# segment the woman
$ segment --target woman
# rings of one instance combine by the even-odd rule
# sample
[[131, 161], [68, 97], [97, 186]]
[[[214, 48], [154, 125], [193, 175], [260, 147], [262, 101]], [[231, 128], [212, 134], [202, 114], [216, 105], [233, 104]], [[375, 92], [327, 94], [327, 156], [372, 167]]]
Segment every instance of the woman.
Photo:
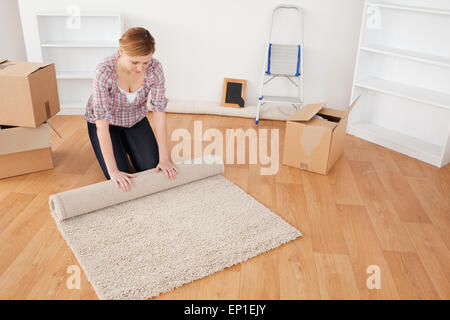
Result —
[[[97, 65], [94, 75], [94, 91], [88, 101], [85, 115], [90, 139], [97, 159], [106, 178], [114, 181], [116, 186], [128, 191], [133, 184], [130, 178], [134, 178], [128, 161], [127, 154], [137, 172], [154, 168], [158, 171], [162, 170], [167, 178], [174, 179], [177, 172], [176, 168], [169, 160], [166, 135], [166, 125], [165, 108], [168, 100], [165, 96], [165, 80], [161, 63], [152, 56], [155, 50], [155, 40], [146, 29], [138, 27], [128, 29], [119, 40], [120, 47], [117, 53], [105, 58], [103, 62]], [[151, 106], [155, 123], [156, 139], [147, 117], [148, 110], [147, 101]]]

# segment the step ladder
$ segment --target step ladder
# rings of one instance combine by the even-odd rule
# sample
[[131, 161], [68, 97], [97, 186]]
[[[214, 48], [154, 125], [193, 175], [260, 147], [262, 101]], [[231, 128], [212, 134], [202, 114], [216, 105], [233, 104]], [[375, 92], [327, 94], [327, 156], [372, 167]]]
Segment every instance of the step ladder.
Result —
[[[302, 74], [303, 70], [303, 59], [302, 55], [303, 45], [303, 12], [298, 6], [292, 5], [281, 5], [274, 8], [272, 14], [271, 23], [269, 31], [269, 39], [264, 60], [263, 73], [257, 107], [255, 123], [259, 124], [259, 115], [261, 106], [267, 102], [272, 103], [293, 105], [297, 110], [303, 105], [303, 78]], [[279, 9], [283, 9], [296, 10], [299, 18], [299, 38], [297, 43], [293, 44], [283, 44], [272, 41], [272, 32], [275, 14]], [[264, 86], [276, 77], [286, 77], [291, 83], [297, 87], [297, 96], [293, 97], [275, 96], [267, 96], [263, 94]]]

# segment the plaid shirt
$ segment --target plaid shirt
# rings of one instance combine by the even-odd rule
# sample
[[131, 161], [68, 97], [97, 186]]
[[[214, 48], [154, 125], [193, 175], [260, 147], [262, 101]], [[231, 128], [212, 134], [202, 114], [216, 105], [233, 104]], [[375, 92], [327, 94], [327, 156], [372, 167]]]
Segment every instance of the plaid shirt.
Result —
[[111, 125], [125, 127], [129, 128], [147, 116], [150, 105], [153, 112], [164, 112], [168, 100], [165, 95], [165, 79], [161, 63], [153, 57], [146, 69], [146, 74], [143, 86], [138, 91], [135, 99], [131, 104], [127, 99], [126, 94], [120, 91], [118, 84], [116, 70], [116, 63], [119, 56], [117, 52], [112, 55], [105, 58], [103, 62], [99, 63], [96, 68], [93, 81], [93, 93], [89, 98], [84, 117], [88, 122], [95, 123], [95, 120], [108, 120]]

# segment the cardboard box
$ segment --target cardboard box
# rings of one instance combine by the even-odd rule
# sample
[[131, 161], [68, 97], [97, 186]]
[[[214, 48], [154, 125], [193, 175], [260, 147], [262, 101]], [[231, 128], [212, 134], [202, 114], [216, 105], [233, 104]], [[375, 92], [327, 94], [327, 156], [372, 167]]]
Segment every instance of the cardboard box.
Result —
[[54, 64], [13, 61], [4, 59], [0, 59], [0, 125], [7, 125], [36, 128], [48, 119], [60, 111], [60, 105], [58, 93], [55, 68]]
[[[310, 104], [305, 106], [287, 120], [286, 127], [284, 145], [283, 164], [305, 170], [326, 175], [342, 154], [344, 149], [344, 142], [348, 120], [348, 114], [356, 103], [359, 97], [345, 110], [341, 110], [325, 108], [326, 103]], [[325, 119], [313, 118], [316, 114]]]
[[0, 131], [0, 179], [13, 176], [34, 172], [54, 168], [51, 146], [49, 128], [48, 124], [43, 124], [37, 128], [29, 128], [19, 127], [7, 128], [3, 127]]

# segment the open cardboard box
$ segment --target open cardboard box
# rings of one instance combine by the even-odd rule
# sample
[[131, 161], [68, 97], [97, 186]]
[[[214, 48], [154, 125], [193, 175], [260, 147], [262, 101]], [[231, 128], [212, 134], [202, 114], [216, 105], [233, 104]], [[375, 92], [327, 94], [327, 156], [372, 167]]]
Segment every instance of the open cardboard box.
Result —
[[51, 147], [49, 127], [46, 122], [37, 128], [12, 127], [8, 126], [0, 126], [0, 179], [13, 176], [34, 172], [54, 168]]
[[[358, 96], [346, 110], [341, 110], [329, 108], [325, 108], [326, 103], [310, 104], [306, 105], [287, 120], [286, 127], [284, 145], [283, 164], [305, 170], [322, 174], [327, 174], [335, 163], [340, 157], [344, 150], [344, 142], [348, 120], [348, 115], [356, 103], [359, 98]], [[324, 119], [313, 117], [317, 114]]]
[[36, 128], [60, 111], [60, 105], [57, 86], [55, 67], [54, 63], [38, 63], [30, 62], [12, 61], [5, 59], [0, 59], [0, 125], [6, 125]]

